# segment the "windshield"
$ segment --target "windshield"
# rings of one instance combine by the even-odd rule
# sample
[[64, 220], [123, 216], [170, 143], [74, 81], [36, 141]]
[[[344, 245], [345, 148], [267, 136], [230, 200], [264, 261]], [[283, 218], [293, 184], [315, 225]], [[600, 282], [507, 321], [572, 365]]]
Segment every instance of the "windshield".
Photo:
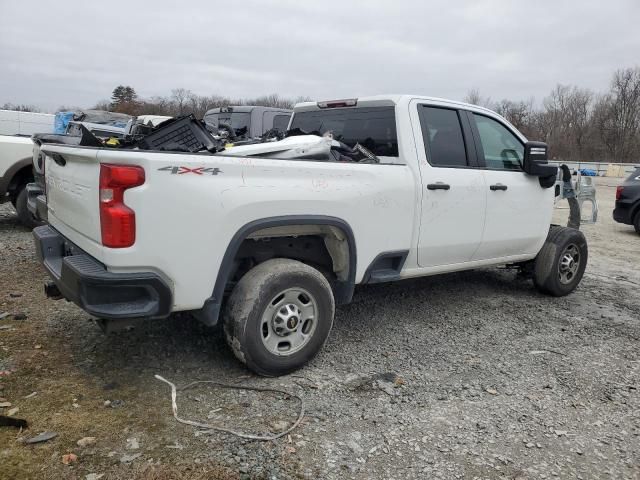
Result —
[[298, 129], [309, 134], [323, 135], [330, 132], [334, 139], [353, 147], [358, 143], [377, 156], [398, 157], [398, 145], [394, 107], [367, 107], [359, 108], [350, 108], [329, 109], [313, 111], [306, 111], [295, 113], [291, 125], [291, 130]]

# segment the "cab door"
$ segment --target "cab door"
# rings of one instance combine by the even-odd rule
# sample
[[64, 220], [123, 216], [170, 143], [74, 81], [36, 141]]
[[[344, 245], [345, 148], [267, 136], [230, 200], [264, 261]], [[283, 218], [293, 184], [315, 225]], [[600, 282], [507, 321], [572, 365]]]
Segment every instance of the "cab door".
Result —
[[536, 254], [547, 234], [553, 210], [554, 189], [541, 188], [538, 177], [525, 174], [522, 168], [522, 161], [524, 157], [524, 143], [512, 130], [496, 118], [474, 112], [467, 112], [474, 136], [479, 161], [485, 172], [487, 198], [485, 227], [481, 244], [474, 256], [473, 260], [483, 260], [528, 254]]
[[418, 264], [422, 267], [435, 267], [469, 262], [480, 245], [483, 231], [487, 196], [483, 173], [478, 163], [469, 121], [464, 112], [446, 105], [420, 103], [416, 104], [419, 128], [414, 128], [422, 183], [421, 218], [418, 245]]

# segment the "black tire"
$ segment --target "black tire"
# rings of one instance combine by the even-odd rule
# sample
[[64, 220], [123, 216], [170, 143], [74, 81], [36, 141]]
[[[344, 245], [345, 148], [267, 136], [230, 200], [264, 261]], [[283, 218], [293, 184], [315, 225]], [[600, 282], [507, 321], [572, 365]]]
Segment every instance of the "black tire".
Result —
[[636, 233], [640, 234], [640, 211], [638, 211], [635, 216], [634, 221], [634, 226]]
[[[335, 302], [330, 285], [324, 275], [317, 270], [301, 262], [288, 259], [271, 259], [258, 265], [245, 274], [235, 287], [225, 306], [223, 317], [225, 336], [236, 357], [255, 373], [265, 376], [280, 376], [301, 368], [315, 357], [324, 345], [332, 328], [335, 308]], [[301, 301], [311, 302], [314, 312], [311, 330], [306, 339], [289, 354], [285, 349], [281, 354], [277, 351], [281, 344], [286, 348], [288, 336], [283, 336], [274, 332], [281, 327], [272, 322], [282, 321], [276, 318], [281, 311], [287, 312], [282, 295], [285, 291], [295, 295], [296, 288], [309, 293], [310, 298], [302, 294]], [[298, 330], [303, 331], [308, 324], [299, 309], [300, 318], [290, 325], [288, 320], [285, 325], [296, 329], [289, 335], [299, 335]], [[280, 342], [276, 344], [276, 354], [267, 347], [270, 337]], [[273, 321], [264, 320], [270, 317], [269, 309], [273, 311]], [[289, 343], [290, 350], [294, 342]]]
[[535, 259], [533, 276], [534, 284], [539, 291], [554, 296], [564, 296], [574, 291], [582, 279], [588, 260], [588, 249], [586, 239], [583, 233], [575, 229], [557, 226], [552, 226], [550, 230], [546, 241]]
[[36, 217], [34, 217], [28, 209], [27, 202], [27, 192], [25, 187], [23, 186], [16, 197], [15, 203], [15, 207], [20, 223], [31, 230], [38, 226], [43, 225], [43, 222], [39, 221]]

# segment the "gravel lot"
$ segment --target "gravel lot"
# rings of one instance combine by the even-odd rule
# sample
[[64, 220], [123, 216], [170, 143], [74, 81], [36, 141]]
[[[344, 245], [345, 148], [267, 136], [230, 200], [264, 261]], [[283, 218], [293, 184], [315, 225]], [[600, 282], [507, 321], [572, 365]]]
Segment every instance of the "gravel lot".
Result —
[[[105, 336], [83, 311], [64, 301], [47, 301], [42, 292], [43, 271], [35, 261], [31, 234], [20, 226], [10, 206], [0, 206], [0, 313], [10, 313], [0, 321], [0, 402], [11, 402], [0, 414], [18, 406], [15, 416], [29, 420], [29, 429], [0, 428], [0, 478], [131, 478], [160, 479], [187, 478], [305, 478], [406, 479], [421, 478], [510, 479], [565, 478], [640, 478], [640, 237], [629, 227], [614, 223], [611, 218], [616, 180], [599, 178], [600, 219], [596, 226], [583, 226], [590, 248], [589, 268], [579, 289], [568, 297], [556, 299], [538, 294], [529, 282], [506, 270], [489, 269], [359, 288], [351, 305], [338, 309], [335, 327], [324, 351], [311, 365], [296, 374], [276, 379], [255, 378], [236, 361], [217, 330], [209, 330], [188, 318], [144, 323], [129, 331]], [[152, 377], [157, 373], [181, 386], [198, 379], [283, 389], [305, 398], [306, 419], [291, 435], [273, 442], [249, 442], [221, 432], [204, 434], [173, 420], [168, 387]], [[178, 394], [180, 415], [250, 432], [276, 431], [295, 419], [297, 404], [293, 398], [263, 393], [248, 393], [201, 386]], [[58, 437], [39, 445], [26, 445], [20, 440], [44, 431], [56, 432]], [[566, 222], [567, 210], [556, 210], [557, 222]], [[63, 465], [63, 454], [77, 455], [70, 465]]]

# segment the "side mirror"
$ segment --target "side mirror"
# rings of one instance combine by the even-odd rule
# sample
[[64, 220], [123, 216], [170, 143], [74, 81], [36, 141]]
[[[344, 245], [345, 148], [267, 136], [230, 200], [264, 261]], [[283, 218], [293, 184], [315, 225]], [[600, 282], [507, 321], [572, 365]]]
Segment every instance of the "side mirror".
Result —
[[546, 143], [529, 141], [525, 145], [525, 149], [523, 163], [523, 169], [526, 174], [539, 177], [540, 185], [544, 188], [549, 188], [555, 184], [558, 169], [557, 166], [548, 164], [548, 147]]

